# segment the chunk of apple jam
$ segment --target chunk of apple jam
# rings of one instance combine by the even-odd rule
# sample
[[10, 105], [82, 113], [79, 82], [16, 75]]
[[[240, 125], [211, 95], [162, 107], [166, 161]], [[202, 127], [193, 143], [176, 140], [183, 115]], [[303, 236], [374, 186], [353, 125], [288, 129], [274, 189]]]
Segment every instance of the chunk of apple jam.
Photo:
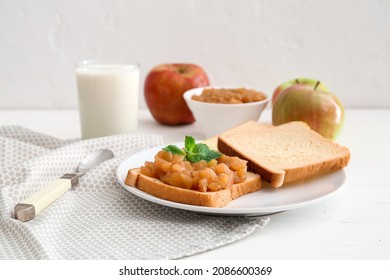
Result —
[[231, 157], [223, 155], [217, 159], [213, 159], [208, 162], [204, 160], [194, 163], [185, 160], [184, 155], [179, 155], [164, 151], [159, 151], [154, 158], [154, 162], [148, 161], [141, 167], [140, 171], [143, 175], [158, 179], [167, 184], [177, 187], [205, 192], [210, 191], [218, 191], [223, 189], [230, 188], [233, 184], [240, 183], [246, 180], [247, 172], [247, 162], [237, 157]]

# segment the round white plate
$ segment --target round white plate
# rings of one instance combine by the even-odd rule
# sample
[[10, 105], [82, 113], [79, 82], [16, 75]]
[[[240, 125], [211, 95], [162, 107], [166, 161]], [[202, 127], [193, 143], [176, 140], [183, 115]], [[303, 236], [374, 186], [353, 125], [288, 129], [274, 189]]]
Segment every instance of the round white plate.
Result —
[[132, 186], [127, 186], [124, 182], [126, 178], [128, 170], [132, 168], [137, 168], [144, 164], [145, 161], [153, 161], [155, 154], [163, 147], [156, 147], [135, 154], [122, 162], [117, 169], [117, 179], [121, 186], [131, 193], [146, 200], [162, 205], [179, 209], [215, 215], [225, 215], [254, 216], [265, 215], [307, 206], [325, 200], [337, 192], [344, 184], [346, 177], [345, 171], [341, 170], [306, 180], [288, 184], [278, 189], [272, 187], [263, 181], [263, 188], [259, 191], [246, 195], [234, 200], [224, 207], [220, 208], [215, 208], [182, 204], [161, 199], [148, 194]]

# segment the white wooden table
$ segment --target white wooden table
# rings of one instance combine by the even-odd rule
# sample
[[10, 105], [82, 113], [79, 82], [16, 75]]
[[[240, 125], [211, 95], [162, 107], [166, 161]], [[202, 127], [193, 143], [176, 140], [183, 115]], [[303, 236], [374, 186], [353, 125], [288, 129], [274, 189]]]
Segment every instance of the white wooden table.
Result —
[[[258, 230], [247, 238], [224, 247], [193, 256], [189, 258], [194, 260], [217, 259], [384, 259], [390, 260], [390, 180], [388, 174], [390, 174], [390, 109], [351, 109], [346, 111], [346, 123], [338, 142], [348, 147], [351, 151], [351, 160], [349, 165], [346, 169], [347, 179], [346, 183], [342, 190], [328, 200], [311, 206], [272, 215], [270, 224], [262, 230]], [[80, 137], [79, 119], [77, 110], [0, 110], [0, 125], [18, 125], [64, 139]], [[166, 143], [182, 141], [185, 135], [191, 135], [201, 140], [203, 136], [196, 124], [184, 126], [170, 127], [159, 125], [152, 118], [147, 110], [141, 110], [139, 114], [139, 132], [151, 132], [163, 135]], [[260, 120], [264, 122], [270, 122], [271, 116], [271, 111], [266, 109]]]

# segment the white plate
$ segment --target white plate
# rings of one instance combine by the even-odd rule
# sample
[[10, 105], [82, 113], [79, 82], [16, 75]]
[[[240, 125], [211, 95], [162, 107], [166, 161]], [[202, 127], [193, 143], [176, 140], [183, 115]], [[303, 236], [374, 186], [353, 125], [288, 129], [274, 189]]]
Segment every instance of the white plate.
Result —
[[[341, 170], [307, 180], [289, 184], [277, 189], [271, 187], [263, 181], [263, 188], [259, 191], [246, 195], [234, 200], [224, 207], [220, 208], [214, 208], [190, 205], [173, 202], [161, 199], [148, 194], [134, 187], [128, 186], [124, 183], [129, 169], [140, 167], [146, 160], [153, 161], [155, 154], [163, 147], [156, 147], [135, 154], [122, 162], [117, 169], [117, 180], [126, 190], [135, 195], [149, 201], [162, 205], [174, 208], [214, 215], [253, 216], [265, 215], [307, 206], [324, 200], [328, 198], [339, 190], [345, 182], [346, 176], [345, 171]], [[182, 143], [177, 146], [183, 146]]]

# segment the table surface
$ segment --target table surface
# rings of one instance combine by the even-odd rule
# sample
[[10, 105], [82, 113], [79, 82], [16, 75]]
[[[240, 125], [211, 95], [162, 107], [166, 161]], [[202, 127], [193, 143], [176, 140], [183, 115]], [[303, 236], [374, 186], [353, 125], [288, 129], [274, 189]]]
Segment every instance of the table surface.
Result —
[[[258, 229], [246, 239], [187, 258], [194, 260], [221, 259], [390, 259], [390, 181], [386, 176], [390, 169], [390, 165], [387, 159], [390, 155], [390, 109], [347, 109], [346, 114], [346, 122], [342, 133], [337, 142], [348, 147], [351, 151], [351, 161], [346, 169], [347, 179], [341, 191], [327, 200], [314, 205], [271, 215], [271, 222], [262, 230]], [[79, 118], [77, 110], [0, 110], [0, 125], [18, 125], [63, 139], [80, 138]], [[179, 142], [187, 135], [191, 135], [198, 139], [204, 138], [202, 132], [196, 124], [177, 126], [163, 126], [155, 122], [146, 109], [139, 111], [139, 132], [150, 132], [163, 135], [165, 143]], [[266, 109], [260, 119], [261, 122], [270, 123], [271, 111]]]

